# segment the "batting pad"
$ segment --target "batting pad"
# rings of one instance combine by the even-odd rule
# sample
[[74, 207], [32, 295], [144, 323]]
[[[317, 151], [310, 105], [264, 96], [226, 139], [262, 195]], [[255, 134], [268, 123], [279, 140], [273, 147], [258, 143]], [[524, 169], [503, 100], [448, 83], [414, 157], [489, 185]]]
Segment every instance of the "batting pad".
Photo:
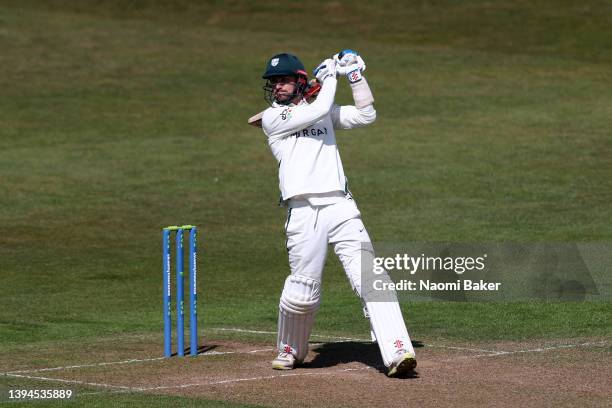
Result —
[[378, 343], [385, 366], [389, 366], [400, 351], [405, 350], [414, 353], [410, 338], [407, 331], [398, 302], [367, 302], [366, 306], [369, 316], [371, 325]]
[[290, 275], [286, 280], [280, 300], [279, 309], [278, 332], [278, 347], [280, 351], [290, 352], [300, 361], [304, 359], [308, 352], [308, 341], [314, 321], [314, 317], [320, 305], [320, 282], [312, 279], [297, 275]]

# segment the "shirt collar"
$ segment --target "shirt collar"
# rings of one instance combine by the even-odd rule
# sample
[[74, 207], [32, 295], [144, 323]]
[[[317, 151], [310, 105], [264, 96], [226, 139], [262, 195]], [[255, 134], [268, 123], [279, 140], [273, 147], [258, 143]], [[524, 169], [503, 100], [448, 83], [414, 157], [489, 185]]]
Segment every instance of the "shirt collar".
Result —
[[307, 103], [305, 99], [303, 97], [298, 104], [296, 104], [292, 103], [288, 105], [283, 105], [276, 102], [274, 102], [272, 103], [272, 107], [291, 107]]

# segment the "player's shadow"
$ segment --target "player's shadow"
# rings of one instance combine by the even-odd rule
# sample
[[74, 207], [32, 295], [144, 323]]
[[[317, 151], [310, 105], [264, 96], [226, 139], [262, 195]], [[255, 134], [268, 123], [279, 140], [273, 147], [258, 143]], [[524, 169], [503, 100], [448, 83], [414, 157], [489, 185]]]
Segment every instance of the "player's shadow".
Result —
[[[197, 354], [199, 355], [213, 350], [217, 348], [219, 346], [212, 344], [214, 345], [210, 345], [200, 346], [198, 348]], [[189, 356], [191, 352], [191, 348], [187, 346], [184, 350], [184, 354], [185, 356]], [[178, 352], [174, 352], [173, 354], [172, 352], [172, 357], [178, 356]]]
[[[370, 342], [357, 342], [349, 341], [347, 342], [315, 343], [312, 351], [316, 355], [311, 361], [305, 362], [301, 365], [304, 368], [324, 368], [352, 362], [359, 362], [365, 365], [376, 369], [382, 373], [386, 373], [387, 369], [382, 363], [379, 347], [376, 343]], [[414, 348], [419, 348], [424, 346], [422, 342], [413, 340], [412, 344]], [[409, 377], [417, 377], [416, 373], [409, 375]]]

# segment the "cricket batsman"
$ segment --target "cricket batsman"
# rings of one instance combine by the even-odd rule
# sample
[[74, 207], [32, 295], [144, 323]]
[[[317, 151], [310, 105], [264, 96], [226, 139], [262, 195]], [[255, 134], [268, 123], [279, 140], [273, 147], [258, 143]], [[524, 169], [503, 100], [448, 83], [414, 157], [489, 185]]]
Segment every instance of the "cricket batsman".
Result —
[[[263, 77], [266, 81], [264, 88], [266, 100], [272, 105], [262, 113], [261, 124], [271, 150], [279, 165], [279, 184], [282, 200], [288, 208], [286, 224], [287, 247], [291, 274], [286, 278], [280, 299], [278, 323], [278, 355], [272, 362], [273, 369], [292, 370], [304, 360], [308, 352], [308, 343], [315, 316], [320, 304], [322, 275], [328, 244], [332, 245], [355, 292], [362, 300], [389, 376], [394, 377], [411, 372], [416, 366], [416, 357], [397, 300], [384, 302], [369, 301], [362, 291], [361, 280], [361, 263], [363, 251], [370, 251], [369, 258], [373, 256], [371, 241], [362, 221], [360, 212], [348, 187], [335, 136], [335, 129], [350, 129], [365, 126], [374, 122], [376, 118], [373, 95], [363, 74], [366, 66], [361, 56], [351, 49], [324, 60], [313, 72], [321, 87], [318, 97], [310, 104], [304, 96], [308, 83], [308, 76], [303, 64], [296, 56], [284, 52], [269, 59]], [[355, 105], [339, 106], [333, 103], [339, 76], [347, 76]]]

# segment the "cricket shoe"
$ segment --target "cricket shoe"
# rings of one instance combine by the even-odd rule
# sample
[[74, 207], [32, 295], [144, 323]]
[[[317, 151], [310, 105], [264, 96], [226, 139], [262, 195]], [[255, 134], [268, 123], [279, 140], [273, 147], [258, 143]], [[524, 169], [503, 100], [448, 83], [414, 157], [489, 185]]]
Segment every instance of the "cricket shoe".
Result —
[[415, 354], [411, 352], [404, 350], [400, 350], [397, 354], [396, 358], [389, 367], [387, 375], [389, 377], [400, 377], [413, 372], [417, 365]]
[[293, 354], [285, 352], [280, 352], [276, 358], [272, 362], [272, 368], [278, 370], [290, 370], [295, 368], [299, 363]]

